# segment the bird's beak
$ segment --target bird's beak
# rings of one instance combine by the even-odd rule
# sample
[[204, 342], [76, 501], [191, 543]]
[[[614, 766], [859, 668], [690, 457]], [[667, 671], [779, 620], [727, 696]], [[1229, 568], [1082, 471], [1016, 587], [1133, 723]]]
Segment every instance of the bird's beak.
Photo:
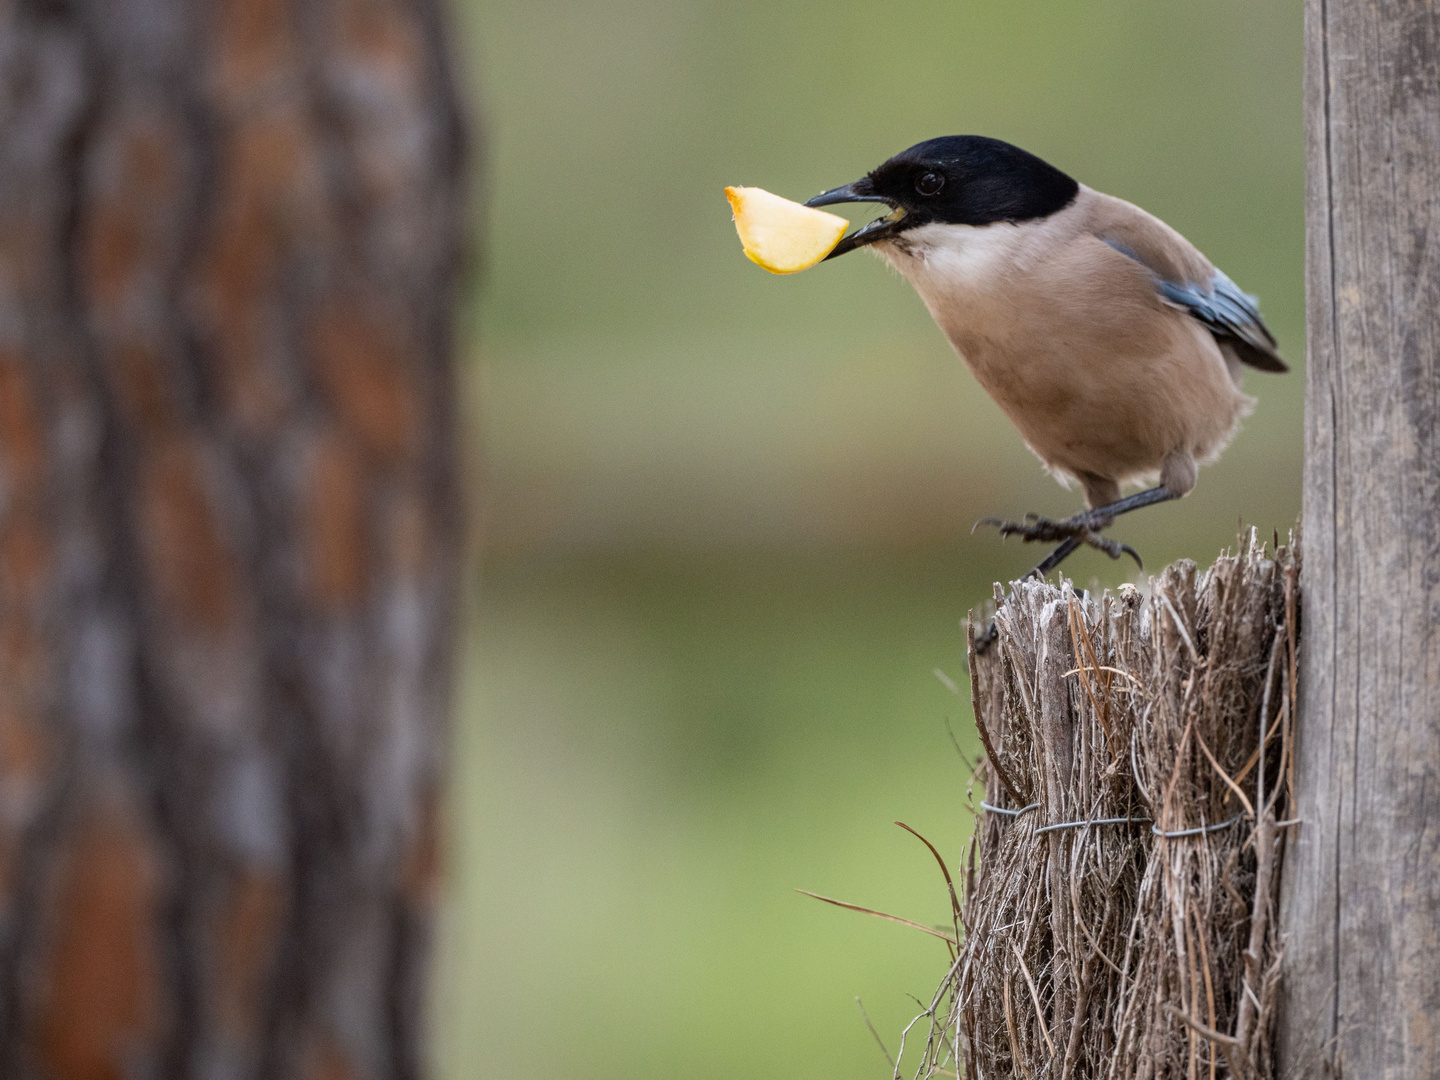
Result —
[[845, 236], [826, 258], [831, 259], [860, 247], [891, 237], [898, 231], [898, 225], [905, 213], [904, 209], [899, 207], [889, 198], [876, 194], [870, 179], [866, 177], [849, 184], [827, 191], [807, 201], [805, 205], [813, 208], [843, 203], [866, 202], [878, 202], [892, 207], [892, 213], [875, 220]]

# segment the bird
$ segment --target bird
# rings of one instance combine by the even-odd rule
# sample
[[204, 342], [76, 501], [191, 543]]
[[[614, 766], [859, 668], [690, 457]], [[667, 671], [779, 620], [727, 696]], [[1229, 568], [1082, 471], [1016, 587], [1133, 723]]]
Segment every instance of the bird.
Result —
[[[1090, 188], [1033, 154], [996, 138], [963, 134], [926, 140], [892, 157], [860, 179], [808, 199], [807, 207], [869, 202], [885, 204], [891, 212], [843, 236], [826, 260], [867, 246], [909, 281], [952, 346], [1049, 472], [1065, 485], [1080, 485], [1087, 509], [1060, 521], [1029, 514], [1019, 523], [990, 518], [977, 522], [1029, 541], [1059, 543], [1027, 576], [1044, 577], [1083, 544], [1141, 562], [1135, 550], [1102, 534], [1122, 514], [1185, 496], [1195, 487], [1199, 466], [1216, 460], [1255, 403], [1241, 389], [1243, 367], [1280, 374], [1288, 370], [1252, 296], [1248, 295], [1175, 229], [1132, 203]], [[1145, 489], [1122, 499], [1123, 484], [1141, 484]]]

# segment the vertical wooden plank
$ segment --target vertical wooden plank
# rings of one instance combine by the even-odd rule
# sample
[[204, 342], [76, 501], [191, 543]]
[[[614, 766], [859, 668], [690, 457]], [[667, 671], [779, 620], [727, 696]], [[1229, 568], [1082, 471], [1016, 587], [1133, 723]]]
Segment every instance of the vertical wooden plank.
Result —
[[1440, 934], [1440, 463], [1440, 6], [1431, 0], [1308, 0], [1306, 13], [1307, 245], [1308, 335], [1302, 673], [1295, 785], [1300, 818], [1286, 862], [1283, 910], [1288, 937], [1281, 1042], [1287, 1071], [1316, 1067], [1349, 1077], [1431, 1077], [1440, 1074], [1440, 980], [1435, 973]]

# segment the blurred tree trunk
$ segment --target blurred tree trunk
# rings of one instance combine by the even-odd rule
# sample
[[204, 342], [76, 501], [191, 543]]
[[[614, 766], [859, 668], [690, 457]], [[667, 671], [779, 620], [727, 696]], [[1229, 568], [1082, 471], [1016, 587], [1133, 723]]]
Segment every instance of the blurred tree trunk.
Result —
[[463, 139], [436, 0], [0, 0], [0, 1077], [62, 1080], [181, 1077], [365, 1080], [422, 1074], [422, 1006], [436, 875], [437, 793], [450, 674], [459, 540], [450, 331], [463, 211]]

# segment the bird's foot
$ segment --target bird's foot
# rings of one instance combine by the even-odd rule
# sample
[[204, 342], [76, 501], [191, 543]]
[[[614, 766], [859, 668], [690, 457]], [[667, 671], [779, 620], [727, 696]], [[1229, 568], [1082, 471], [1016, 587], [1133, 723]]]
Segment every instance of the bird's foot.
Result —
[[994, 518], [987, 518], [977, 522], [975, 528], [982, 526], [997, 526], [1003, 538], [1018, 534], [1024, 542], [1044, 542], [1073, 541], [1093, 547], [1116, 559], [1127, 553], [1143, 568], [1143, 564], [1137, 552], [1130, 546], [1103, 536], [1100, 530], [1108, 526], [1113, 519], [1082, 513], [1066, 519], [1055, 520], [1027, 514], [1023, 522], [1007, 522]]
[[974, 651], [976, 655], [985, 655], [998, 639], [998, 628], [993, 617], [982, 632], [976, 635], [974, 642]]

